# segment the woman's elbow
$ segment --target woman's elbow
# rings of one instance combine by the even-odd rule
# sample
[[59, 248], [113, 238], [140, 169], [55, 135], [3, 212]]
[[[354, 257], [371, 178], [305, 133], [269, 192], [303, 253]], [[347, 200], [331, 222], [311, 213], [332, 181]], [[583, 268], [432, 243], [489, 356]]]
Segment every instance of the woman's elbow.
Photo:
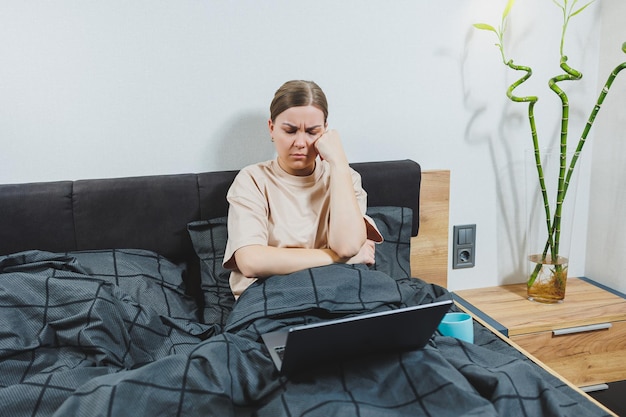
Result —
[[347, 233], [332, 237], [329, 240], [329, 247], [340, 257], [346, 259], [351, 258], [358, 254], [365, 243], [367, 239], [365, 227], [363, 227], [362, 233]]
[[237, 250], [234, 255], [238, 270], [245, 276], [251, 278], [260, 278], [261, 276], [259, 269], [259, 264], [257, 254], [253, 247], [245, 247]]
[[345, 259], [349, 259], [357, 255], [365, 243], [365, 238], [362, 242], [358, 241], [352, 242], [343, 242], [342, 244], [338, 244], [330, 247], [335, 252], [338, 257]]
[[243, 276], [250, 278], [259, 278], [257, 271], [252, 267], [244, 263], [239, 264], [239, 262], [237, 266]]

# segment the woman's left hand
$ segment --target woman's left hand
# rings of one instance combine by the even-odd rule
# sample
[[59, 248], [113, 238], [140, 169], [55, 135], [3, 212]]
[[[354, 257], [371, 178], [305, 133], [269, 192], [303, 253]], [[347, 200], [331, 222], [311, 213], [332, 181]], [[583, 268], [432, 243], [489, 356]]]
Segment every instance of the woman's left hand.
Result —
[[316, 140], [314, 145], [322, 160], [325, 160], [330, 163], [348, 163], [341, 141], [339, 133], [335, 130], [329, 130], [324, 133]]

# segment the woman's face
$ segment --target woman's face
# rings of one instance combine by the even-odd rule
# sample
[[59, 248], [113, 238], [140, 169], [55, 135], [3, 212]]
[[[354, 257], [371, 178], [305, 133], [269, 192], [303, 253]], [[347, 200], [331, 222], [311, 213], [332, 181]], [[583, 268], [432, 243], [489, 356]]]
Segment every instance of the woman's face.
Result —
[[325, 131], [324, 115], [322, 111], [312, 105], [292, 107], [279, 114], [274, 121], [269, 120], [269, 130], [278, 154], [278, 161], [281, 168], [291, 175], [303, 176], [311, 174], [314, 170], [317, 153], [315, 142]]

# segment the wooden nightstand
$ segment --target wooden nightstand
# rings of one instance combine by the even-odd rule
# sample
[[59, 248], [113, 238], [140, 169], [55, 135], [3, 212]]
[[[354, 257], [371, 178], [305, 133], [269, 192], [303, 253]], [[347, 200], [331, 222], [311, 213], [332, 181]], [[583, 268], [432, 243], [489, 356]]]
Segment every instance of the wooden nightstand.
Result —
[[568, 278], [565, 301], [559, 304], [542, 304], [526, 300], [526, 284], [519, 284], [468, 290], [455, 291], [455, 299], [464, 307], [502, 333], [562, 376], [578, 386], [584, 387], [626, 379], [626, 296], [585, 278]]

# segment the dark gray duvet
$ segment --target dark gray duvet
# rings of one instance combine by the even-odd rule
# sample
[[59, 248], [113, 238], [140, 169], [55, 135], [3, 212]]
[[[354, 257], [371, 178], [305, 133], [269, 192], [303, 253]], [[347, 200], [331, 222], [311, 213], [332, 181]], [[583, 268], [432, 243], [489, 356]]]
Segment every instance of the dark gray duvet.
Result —
[[[288, 379], [278, 375], [260, 338], [260, 334], [296, 324], [429, 302], [450, 297], [444, 289], [413, 279], [395, 279], [367, 268], [341, 265], [310, 269], [286, 276], [275, 276], [250, 286], [235, 305], [226, 325], [202, 323], [195, 303], [184, 295], [181, 277], [184, 271], [157, 255], [133, 251], [116, 251], [104, 254], [60, 254], [32, 251], [0, 258], [0, 415], [5, 416], [335, 416], [602, 416], [606, 414], [480, 326], [475, 326], [475, 345], [436, 335], [423, 350], [365, 357], [325, 367]], [[111, 261], [102, 262], [99, 255]]]

